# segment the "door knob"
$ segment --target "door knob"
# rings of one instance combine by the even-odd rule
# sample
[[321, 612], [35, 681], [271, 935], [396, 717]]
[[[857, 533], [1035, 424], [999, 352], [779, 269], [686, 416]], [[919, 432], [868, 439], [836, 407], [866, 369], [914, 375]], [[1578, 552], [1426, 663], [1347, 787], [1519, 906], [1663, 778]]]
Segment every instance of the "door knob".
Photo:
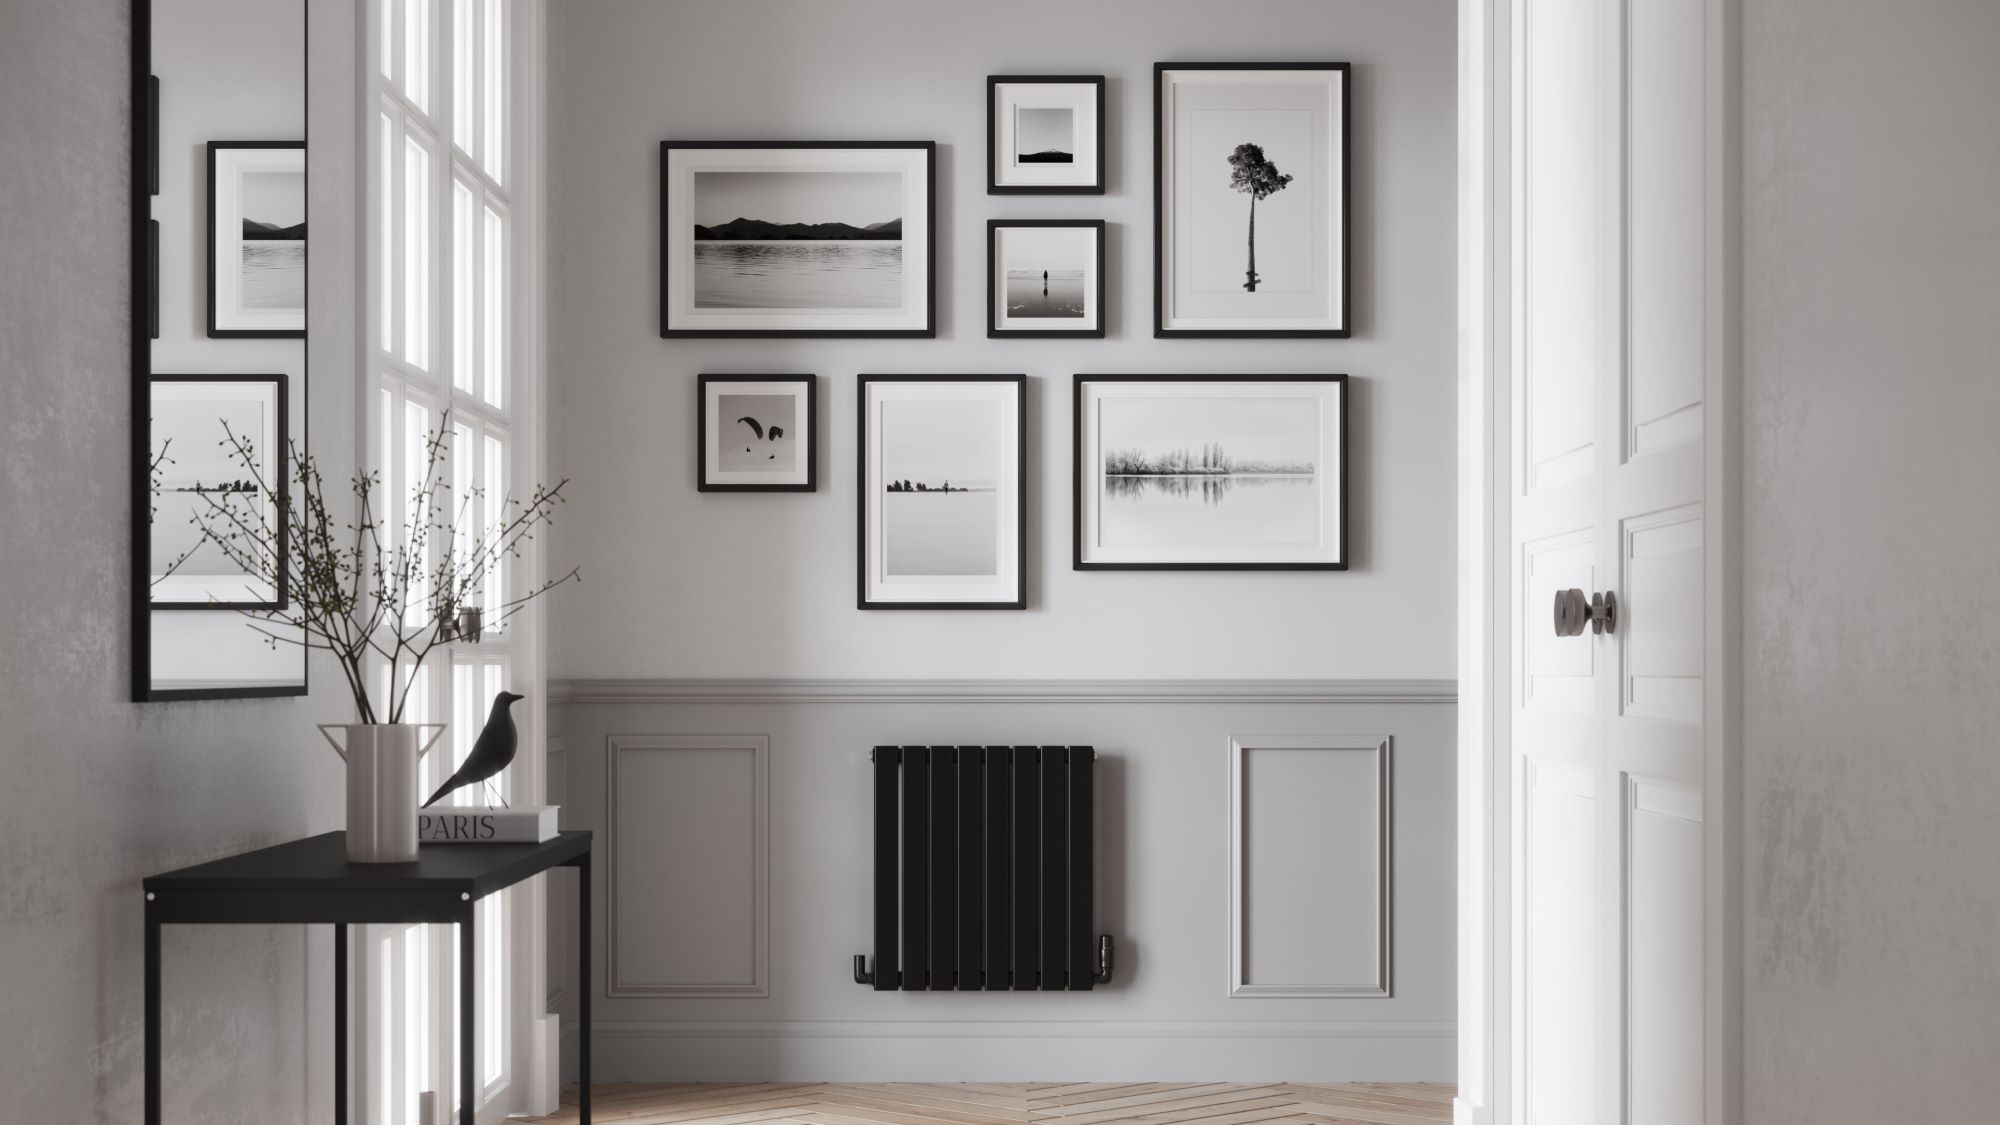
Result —
[[1581, 636], [1587, 624], [1594, 635], [1616, 632], [1618, 617], [1618, 605], [1615, 593], [1607, 591], [1593, 594], [1587, 599], [1581, 589], [1556, 590], [1554, 606], [1554, 628], [1557, 636]]

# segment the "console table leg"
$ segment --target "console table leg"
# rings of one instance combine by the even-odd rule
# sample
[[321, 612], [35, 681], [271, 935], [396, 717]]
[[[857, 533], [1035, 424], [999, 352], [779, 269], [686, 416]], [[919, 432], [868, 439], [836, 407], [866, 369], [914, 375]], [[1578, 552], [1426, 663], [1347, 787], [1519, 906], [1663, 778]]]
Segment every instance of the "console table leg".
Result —
[[458, 922], [459, 950], [459, 1096], [461, 1125], [476, 1125], [476, 1077], [479, 1069], [475, 1038], [476, 980], [475, 970], [476, 938], [475, 930], [476, 904], [467, 904]]
[[162, 1119], [161, 1078], [161, 927], [152, 895], [148, 894], [144, 909], [144, 1017], [144, 1125], [160, 1125]]
[[348, 1117], [348, 1021], [349, 1017], [348, 978], [348, 928], [346, 923], [335, 923], [334, 928], [334, 1074], [334, 1125], [346, 1125]]
[[592, 876], [591, 855], [587, 850], [577, 861], [578, 884], [579, 974], [579, 1125], [591, 1125], [592, 1046]]

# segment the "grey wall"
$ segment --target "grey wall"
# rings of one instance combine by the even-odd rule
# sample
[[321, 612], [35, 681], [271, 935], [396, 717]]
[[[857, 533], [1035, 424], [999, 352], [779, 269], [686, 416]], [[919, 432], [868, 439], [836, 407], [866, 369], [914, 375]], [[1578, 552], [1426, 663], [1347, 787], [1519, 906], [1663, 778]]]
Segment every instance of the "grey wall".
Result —
[[2000, 817], [1994, 816], [2000, 665], [1991, 627], [2000, 617], [2000, 525], [1993, 520], [2000, 412], [2000, 223], [2000, 137], [1991, 119], [2000, 99], [2000, 6], [1932, 0], [1886, 5], [1859, 0], [1746, 0], [1744, 38], [1745, 549], [1746, 1121], [1767, 1122], [1991, 1121], [2000, 1091], [2000, 963], [1993, 946], [2000, 919]]
[[[995, 7], [924, 0], [689, 0], [600, 0], [552, 6], [550, 37], [550, 382], [556, 464], [577, 482], [552, 542], [552, 572], [583, 564], [586, 583], [554, 602], [553, 676], [1308, 677], [1450, 676], [1453, 666], [1455, 12], [1449, 0], [1031, 1]], [[1070, 571], [1070, 376], [1078, 372], [1345, 372], [1353, 376], [1353, 570], [1343, 574], [1083, 574]], [[931, 139], [939, 142], [938, 340], [662, 341], [658, 336], [657, 143], [664, 139]], [[1354, 338], [1348, 341], [1157, 341], [1151, 338], [1152, 63], [1205, 59], [1352, 61]], [[860, 372], [1024, 372], [1029, 374], [1029, 609], [1024, 613], [859, 613], [854, 607], [854, 376]], [[816, 372], [822, 376], [820, 492], [806, 495], [705, 495], [695, 492], [695, 377], [700, 372]], [[1102, 341], [990, 341], [984, 337], [985, 221], [1006, 217], [1100, 217], [1109, 221], [1109, 338]], [[1003, 197], [984, 194], [985, 76], [1034, 72], [1108, 75], [1108, 194], [1102, 197]]]
[[[147, 873], [337, 826], [340, 766], [310, 725], [345, 713], [328, 668], [308, 701], [129, 704], [129, 598], [128, 189], [130, 184], [127, 9], [121, 0], [0, 7], [0, 359], [0, 638], [0, 775], [8, 779], [0, 832], [0, 1039], [0, 1114], [13, 1121], [136, 1121], [141, 1095], [141, 877]], [[230, 1122], [329, 1119], [329, 939], [294, 927], [171, 931], [165, 944], [168, 1120]], [[330, 246], [353, 241], [351, 15], [340, 5], [315, 5], [313, 133], [311, 221]], [[351, 469], [352, 401], [352, 320], [333, 295], [352, 292], [353, 275], [336, 254], [315, 254], [313, 436], [338, 474]]]

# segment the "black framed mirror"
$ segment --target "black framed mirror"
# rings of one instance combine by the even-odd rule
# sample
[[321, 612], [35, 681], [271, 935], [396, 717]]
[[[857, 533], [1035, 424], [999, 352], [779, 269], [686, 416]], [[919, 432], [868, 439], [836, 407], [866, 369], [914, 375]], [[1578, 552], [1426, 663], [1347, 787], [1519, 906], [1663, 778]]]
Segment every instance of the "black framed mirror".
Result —
[[289, 604], [282, 498], [295, 485], [290, 460], [307, 436], [306, 0], [134, 0], [132, 45], [132, 314], [131, 318], [133, 694], [137, 700], [248, 698], [305, 695], [307, 660], [301, 637], [270, 615]]

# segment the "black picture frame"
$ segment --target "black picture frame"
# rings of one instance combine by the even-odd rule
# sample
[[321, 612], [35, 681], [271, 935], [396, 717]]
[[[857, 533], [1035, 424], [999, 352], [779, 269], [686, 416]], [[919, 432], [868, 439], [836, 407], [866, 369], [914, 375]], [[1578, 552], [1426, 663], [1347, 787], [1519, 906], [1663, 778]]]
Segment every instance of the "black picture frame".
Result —
[[[217, 313], [217, 276], [218, 264], [216, 256], [217, 229], [217, 173], [218, 157], [221, 152], [244, 150], [305, 150], [304, 141], [209, 141], [206, 146], [206, 205], [207, 229], [205, 233], [207, 337], [218, 339], [305, 339], [306, 329], [267, 329], [219, 328]], [[309, 237], [306, 256], [310, 255]]]
[[149, 195], [156, 196], [160, 194], [159, 162], [159, 137], [161, 106], [161, 86], [157, 75], [148, 75], [146, 101], [146, 120], [145, 163]]
[[[986, 87], [986, 143], [987, 195], [1102, 195], [1106, 193], [1106, 80], [1103, 74], [1091, 75], [988, 75]], [[998, 88], [1004, 84], [1091, 85], [1095, 87], [1094, 99], [1096, 177], [1093, 183], [1078, 185], [1028, 185], [999, 183], [997, 108]]]
[[[817, 464], [820, 458], [817, 394], [818, 378], [816, 374], [703, 374], [697, 377], [697, 491], [707, 493], [808, 493], [817, 491]], [[712, 436], [708, 427], [710, 387], [738, 383], [798, 383], [804, 385], [805, 440], [800, 447], [805, 466], [805, 481], [801, 483], [728, 483], [711, 480], [709, 472], [709, 445]]]
[[[1300, 338], [1343, 339], [1352, 337], [1352, 259], [1350, 222], [1353, 178], [1351, 156], [1353, 84], [1349, 62], [1157, 62], [1154, 67], [1153, 109], [1154, 125], [1153, 176], [1154, 246], [1153, 279], [1155, 338]], [[1338, 216], [1341, 290], [1338, 327], [1322, 329], [1288, 328], [1168, 328], [1166, 300], [1168, 239], [1165, 194], [1166, 177], [1172, 172], [1163, 163], [1169, 149], [1164, 109], [1166, 76], [1173, 71], [1326, 71], [1339, 73], [1342, 93], [1338, 123], [1341, 164]]]
[[[856, 462], [857, 524], [856, 553], [857, 609], [864, 610], [1025, 610], [1027, 606], [1027, 376], [1023, 374], [996, 375], [974, 374], [862, 374], [857, 377], [857, 445]], [[871, 600], [869, 596], [869, 485], [869, 387], [880, 384], [983, 384], [1013, 385], [1015, 413], [1015, 597], [1011, 600], [954, 601], [950, 600], [910, 601]]]
[[[275, 428], [275, 450], [271, 464], [276, 483], [265, 481], [265, 487], [289, 490], [292, 482], [289, 424], [289, 378], [284, 374], [154, 374], [149, 381], [148, 416], [151, 412], [151, 389], [159, 384], [202, 384], [224, 386], [244, 384], [269, 384], [273, 389]], [[277, 530], [275, 599], [270, 601], [156, 601], [150, 597], [150, 572], [147, 606], [152, 611], [279, 611], [289, 607], [289, 520], [284, 516], [283, 501], [279, 501], [274, 525]], [[151, 529], [149, 520], [148, 537], [144, 548], [150, 555]], [[152, 481], [149, 474], [147, 495], [151, 497]], [[153, 448], [149, 437], [148, 449], [149, 459]]]
[[[936, 338], [937, 277], [937, 172], [936, 143], [932, 141], [701, 141], [667, 140], [660, 143], [659, 190], [659, 294], [660, 334], [662, 338], [703, 339], [898, 338]], [[671, 234], [674, 222], [669, 178], [672, 153], [690, 150], [912, 150], [924, 153], [925, 232], [923, 325], [916, 328], [750, 328], [742, 329], [673, 327], [672, 322], [672, 292], [669, 287]]]
[[[986, 305], [988, 338], [1102, 339], [1106, 337], [1107, 302], [1106, 263], [1106, 222], [1100, 219], [1086, 220], [1010, 220], [992, 219], [987, 223]], [[1022, 228], [1059, 229], [1087, 229], [1094, 232], [1094, 244], [1092, 287], [1094, 292], [1097, 321], [1095, 328], [1077, 330], [1004, 328], [999, 324], [998, 308], [1000, 273], [999, 239], [1001, 230]]]
[[[1347, 571], [1351, 557], [1350, 524], [1350, 427], [1351, 401], [1347, 374], [1076, 374], [1072, 382], [1072, 570], [1080, 571]], [[1337, 440], [1338, 478], [1337, 562], [1110, 562], [1085, 560], [1085, 488], [1092, 475], [1085, 470], [1084, 435], [1088, 420], [1084, 391], [1089, 383], [1171, 384], [1176, 383], [1320, 383], [1335, 386], [1339, 404]]]

